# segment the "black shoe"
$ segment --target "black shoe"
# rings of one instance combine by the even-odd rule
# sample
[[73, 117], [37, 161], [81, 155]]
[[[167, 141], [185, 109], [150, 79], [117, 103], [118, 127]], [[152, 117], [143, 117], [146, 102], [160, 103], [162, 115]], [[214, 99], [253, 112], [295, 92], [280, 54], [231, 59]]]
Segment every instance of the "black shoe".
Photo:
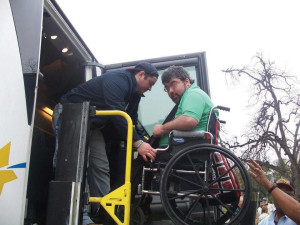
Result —
[[105, 222], [105, 218], [107, 213], [104, 208], [100, 206], [97, 210], [92, 210], [92, 213], [89, 215], [91, 219], [92, 220], [97, 224], [103, 224]]

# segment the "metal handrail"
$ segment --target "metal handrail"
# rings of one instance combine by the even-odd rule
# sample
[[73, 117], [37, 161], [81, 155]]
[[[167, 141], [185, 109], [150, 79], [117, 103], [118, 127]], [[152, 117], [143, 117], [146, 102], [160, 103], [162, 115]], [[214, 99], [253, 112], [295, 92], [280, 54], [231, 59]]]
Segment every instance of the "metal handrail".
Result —
[[[125, 180], [125, 184], [113, 191], [106, 195], [102, 197], [90, 197], [88, 202], [100, 203], [103, 207], [114, 220], [118, 224], [129, 225], [130, 221], [130, 213], [131, 191], [131, 184], [130, 180], [131, 172], [132, 148], [133, 125], [130, 116], [126, 113], [122, 111], [116, 110], [105, 110], [101, 111], [96, 111], [95, 116], [120, 116], [124, 117], [127, 121], [128, 126], [127, 137], [126, 159]], [[124, 206], [124, 220], [123, 222], [115, 215], [116, 205], [120, 205]]]

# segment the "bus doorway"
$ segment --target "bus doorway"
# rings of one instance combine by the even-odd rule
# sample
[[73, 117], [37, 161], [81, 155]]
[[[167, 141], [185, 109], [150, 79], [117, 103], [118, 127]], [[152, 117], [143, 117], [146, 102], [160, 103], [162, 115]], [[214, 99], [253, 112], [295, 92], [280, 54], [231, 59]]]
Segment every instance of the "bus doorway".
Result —
[[55, 146], [55, 138], [52, 127], [52, 113], [55, 106], [60, 100], [61, 96], [71, 89], [91, 78], [97, 74], [102, 72], [98, 69], [83, 65], [87, 62], [97, 62], [92, 54], [58, 6], [55, 1], [45, 1], [43, 5], [41, 42], [39, 64], [39, 78], [37, 88], [36, 103], [34, 111], [33, 130], [28, 179], [27, 192], [26, 198], [27, 200], [25, 219], [24, 224], [45, 224], [46, 217], [49, 183], [54, 178], [54, 173], [52, 163]]

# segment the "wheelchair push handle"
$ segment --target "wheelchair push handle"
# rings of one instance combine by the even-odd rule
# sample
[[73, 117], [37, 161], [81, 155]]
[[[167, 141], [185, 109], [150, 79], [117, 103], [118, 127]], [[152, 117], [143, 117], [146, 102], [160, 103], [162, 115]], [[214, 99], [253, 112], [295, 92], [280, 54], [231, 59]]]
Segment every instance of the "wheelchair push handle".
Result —
[[216, 108], [224, 111], [230, 112], [230, 108], [228, 107], [218, 105], [219, 106], [214, 107]]

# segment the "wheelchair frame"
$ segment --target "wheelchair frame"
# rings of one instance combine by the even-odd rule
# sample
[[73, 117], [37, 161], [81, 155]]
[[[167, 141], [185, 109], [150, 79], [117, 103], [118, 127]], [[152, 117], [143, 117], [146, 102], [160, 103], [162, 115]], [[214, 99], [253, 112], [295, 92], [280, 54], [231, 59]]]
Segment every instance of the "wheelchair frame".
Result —
[[[176, 148], [175, 152], [168, 162], [153, 162], [148, 166], [144, 166], [140, 194], [160, 195], [163, 207], [171, 220], [176, 224], [237, 224], [244, 216], [249, 206], [251, 189], [250, 180], [247, 171], [244, 166], [236, 156], [228, 150], [213, 144], [214, 135], [207, 131], [171, 131], [169, 138], [169, 146], [166, 148], [159, 148], [158, 151], [163, 152], [174, 151], [169, 147]], [[211, 169], [216, 153], [221, 156], [224, 163], [227, 164], [226, 171], [219, 173], [218, 169]], [[188, 144], [172, 147], [172, 137], [195, 140], [191, 146], [187, 146]], [[201, 171], [195, 167], [200, 166], [192, 161], [205, 152], [209, 159], [204, 161], [204, 166], [205, 170]], [[145, 187], [145, 180], [148, 173], [153, 177], [150, 190]], [[200, 139], [208, 135], [211, 144], [196, 143], [195, 139]], [[222, 187], [220, 180], [227, 180], [231, 181], [233, 187], [227, 188]], [[210, 121], [212, 112], [217, 108], [222, 110], [229, 111], [228, 107], [217, 106], [211, 109], [209, 120]], [[187, 183], [192, 186], [194, 190], [182, 190], [183, 183]], [[241, 198], [241, 193], [243, 193], [244, 200], [240, 208], [237, 207]], [[191, 165], [187, 166], [188, 170], [180, 168], [188, 161]], [[172, 179], [180, 182], [180, 185], [172, 184]], [[177, 198], [181, 203], [185, 199], [185, 206], [180, 203], [176, 203]], [[188, 176], [194, 176], [193, 180], [189, 180]], [[217, 176], [215, 181], [209, 176]], [[243, 187], [238, 186], [240, 181]], [[185, 212], [180, 208], [185, 207]]]

